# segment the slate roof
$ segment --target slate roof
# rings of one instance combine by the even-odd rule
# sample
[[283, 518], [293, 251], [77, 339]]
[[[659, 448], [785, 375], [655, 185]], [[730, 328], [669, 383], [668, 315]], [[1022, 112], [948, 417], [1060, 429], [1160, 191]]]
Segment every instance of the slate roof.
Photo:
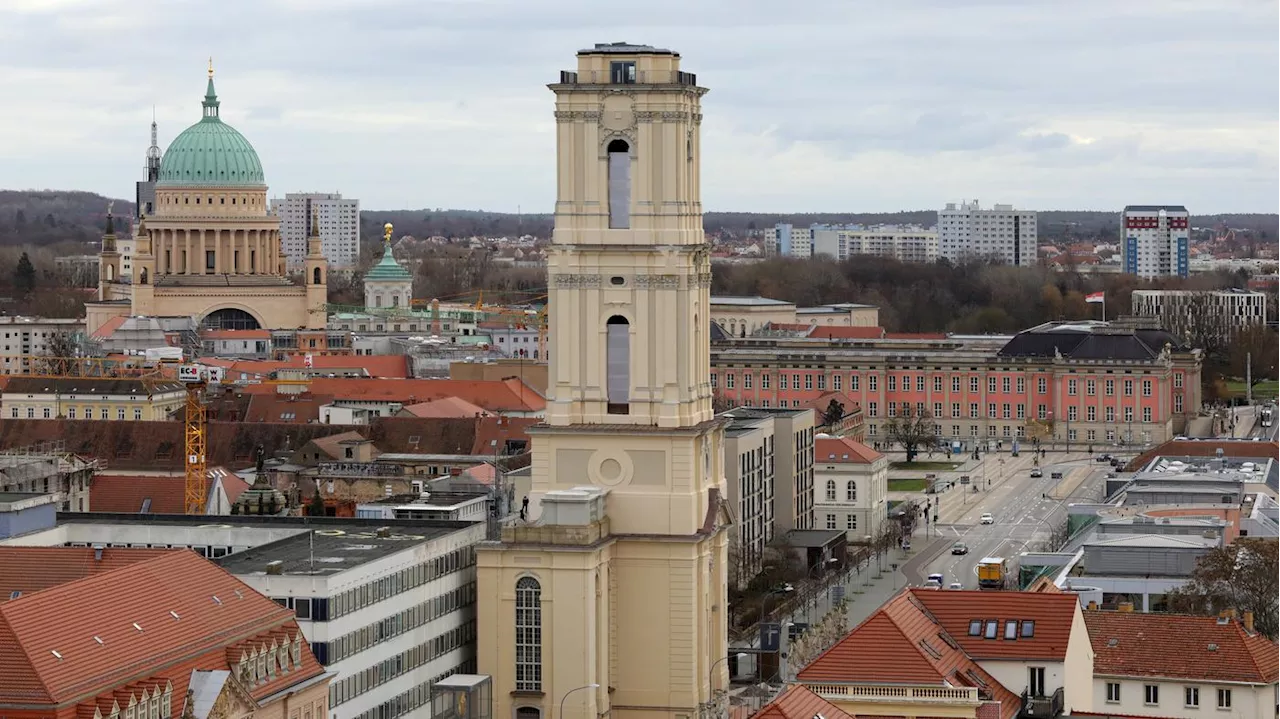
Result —
[[998, 357], [1037, 357], [1052, 358], [1058, 352], [1065, 358], [1080, 360], [1127, 360], [1150, 361], [1158, 358], [1166, 342], [1178, 349], [1180, 344], [1173, 335], [1162, 330], [1136, 330], [1129, 332], [1100, 332], [1088, 324], [1051, 323], [1019, 333], [998, 351]]
[[1187, 615], [1090, 610], [1083, 613], [1095, 654], [1094, 669], [1096, 676], [1153, 677], [1199, 681], [1217, 681], [1259, 684], [1274, 684], [1280, 674], [1280, 651], [1276, 643], [1256, 633], [1249, 633], [1239, 621]]

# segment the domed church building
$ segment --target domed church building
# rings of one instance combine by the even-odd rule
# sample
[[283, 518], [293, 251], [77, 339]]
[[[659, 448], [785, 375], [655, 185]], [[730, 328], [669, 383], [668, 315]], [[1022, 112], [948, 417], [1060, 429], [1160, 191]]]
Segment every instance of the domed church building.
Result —
[[152, 213], [137, 220], [131, 275], [121, 277], [121, 258], [109, 229], [102, 243], [98, 300], [86, 304], [87, 331], [91, 333], [117, 316], [194, 316], [203, 327], [223, 329], [321, 329], [326, 326], [327, 264], [318, 242], [309, 243], [303, 284], [296, 284], [285, 275], [278, 217], [269, 213], [264, 172], [256, 151], [243, 135], [221, 120], [211, 63], [201, 119], [178, 135], [164, 152], [156, 184]]

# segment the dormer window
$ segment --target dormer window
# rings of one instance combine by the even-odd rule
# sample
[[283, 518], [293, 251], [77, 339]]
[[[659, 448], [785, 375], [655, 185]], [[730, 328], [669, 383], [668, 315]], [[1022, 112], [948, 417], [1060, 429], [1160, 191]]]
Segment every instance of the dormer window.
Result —
[[634, 61], [615, 61], [610, 63], [610, 80], [611, 84], [636, 84], [636, 66]]

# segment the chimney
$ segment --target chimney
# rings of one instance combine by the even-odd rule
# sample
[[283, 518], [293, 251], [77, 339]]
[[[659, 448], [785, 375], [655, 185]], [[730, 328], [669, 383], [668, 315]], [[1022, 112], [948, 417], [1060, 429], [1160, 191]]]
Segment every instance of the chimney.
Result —
[[268, 575], [283, 575], [283, 562], [279, 560], [274, 561], [270, 562], [266, 565], [265, 573]]
[[1098, 603], [1095, 601], [1089, 601], [1087, 604], [1086, 609], [1091, 610], [1098, 610]]
[[1254, 612], [1247, 610], [1242, 612], [1242, 623], [1245, 630], [1251, 634], [1255, 632], [1254, 621]]
[[93, 547], [94, 553], [94, 557], [95, 561], [101, 561], [103, 556], [105, 545], [101, 544], [94, 544]]
[[1132, 613], [1134, 610], [1134, 604], [1131, 602], [1120, 602], [1117, 606], [1117, 611], [1120, 612]]
[[1230, 620], [1234, 619], [1236, 616], [1236, 610], [1232, 608], [1228, 608], [1221, 611], [1219, 617], [1223, 619]]

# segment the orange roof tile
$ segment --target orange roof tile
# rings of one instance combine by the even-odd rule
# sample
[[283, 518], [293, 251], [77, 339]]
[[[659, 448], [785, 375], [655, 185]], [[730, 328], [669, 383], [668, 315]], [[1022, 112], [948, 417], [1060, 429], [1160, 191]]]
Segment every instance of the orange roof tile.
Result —
[[94, 512], [125, 513], [140, 513], [144, 512], [156, 514], [183, 514], [185, 510], [185, 480], [183, 476], [135, 476], [98, 474], [94, 477], [90, 486], [89, 511]]
[[92, 333], [91, 337], [95, 339], [106, 339], [111, 337], [115, 331], [121, 327], [128, 318], [127, 316], [117, 316], [109, 319], [101, 325]]
[[949, 684], [977, 687], [981, 696], [1000, 702], [1000, 719], [1012, 719], [1019, 711], [1021, 700], [978, 665], [910, 592], [905, 590], [897, 595], [798, 673], [798, 678], [805, 682], [873, 683], [896, 684]]
[[485, 416], [491, 415], [486, 410], [459, 397], [447, 397], [402, 407], [403, 411], [417, 417], [428, 418], [455, 418]]
[[[955, 590], [942, 592], [912, 589], [913, 594], [961, 646], [969, 656], [979, 660], [990, 659], [1022, 659], [1064, 662], [1074, 617], [1080, 603], [1075, 595], [1067, 593], [965, 591]], [[993, 640], [970, 635], [970, 621], [994, 619], [999, 621], [998, 638]], [[1022, 620], [1034, 621], [1033, 637], [1004, 640], [1004, 624], [1005, 620], [1018, 620], [1020, 636]]]
[[299, 394], [264, 393], [251, 395], [248, 407], [245, 412], [244, 422], [273, 422], [307, 424], [319, 422], [321, 415], [320, 408], [324, 405], [333, 403], [333, 395], [319, 395], [307, 392]]
[[814, 440], [815, 449], [814, 462], [820, 464], [839, 464], [843, 463], [856, 464], [870, 464], [885, 456], [881, 453], [859, 442], [846, 438], [839, 438], [819, 437]]
[[[282, 627], [298, 631], [291, 612], [249, 588], [232, 575], [188, 550], [177, 550], [54, 587], [0, 605], [0, 698], [0, 702], [48, 704], [114, 690], [126, 680], [207, 655], [212, 668], [227, 668], [221, 648]], [[304, 642], [304, 666], [283, 676], [288, 686], [324, 673]], [[172, 676], [175, 697], [184, 697], [190, 671]], [[261, 685], [253, 690], [255, 697], [279, 690], [279, 686]], [[15, 548], [0, 546], [0, 566]]]
[[851, 715], [819, 696], [803, 685], [793, 685], [753, 715], [754, 719], [813, 719], [818, 716], [828, 719], [855, 719]]
[[[340, 378], [314, 378], [306, 385], [312, 393], [332, 396], [339, 400], [356, 400], [397, 402], [408, 405], [448, 397], [458, 397], [492, 412], [536, 412], [545, 409], [545, 400], [536, 390], [516, 379], [496, 380], [405, 379]], [[247, 394], [260, 394], [275, 393], [278, 389], [272, 385], [247, 385], [239, 390]]]
[[1090, 610], [1083, 613], [1095, 655], [1095, 676], [1139, 676], [1206, 681], [1224, 681], [1263, 684], [1275, 683], [1280, 673], [1280, 651], [1275, 643], [1258, 634], [1247, 632], [1239, 621], [1221, 621], [1216, 617]]
[[95, 549], [68, 547], [15, 547], [4, 547], [0, 555], [0, 602], [7, 602], [15, 591], [23, 596], [100, 573], [110, 571], [174, 551], [169, 549], [129, 549], [108, 547], [101, 550], [101, 559], [95, 559]]

